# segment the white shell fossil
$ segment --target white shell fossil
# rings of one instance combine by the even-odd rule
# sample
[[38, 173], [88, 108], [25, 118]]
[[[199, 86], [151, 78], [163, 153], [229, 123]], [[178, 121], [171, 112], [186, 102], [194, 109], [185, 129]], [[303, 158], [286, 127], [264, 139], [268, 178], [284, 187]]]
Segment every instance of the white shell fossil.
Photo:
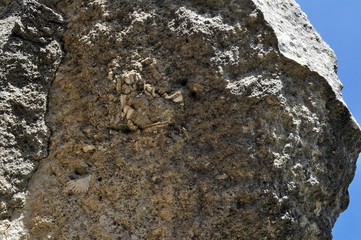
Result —
[[120, 97], [120, 102], [122, 111], [124, 109], [126, 105], [126, 101], [127, 95], [122, 94]]
[[130, 119], [130, 118], [133, 114], [135, 111], [134, 109], [127, 105], [126, 105], [123, 110], [123, 117], [127, 118], [125, 119]]
[[144, 84], [144, 89], [145, 93], [153, 97], [159, 97], [159, 95], [155, 92], [155, 88], [153, 87], [149, 84]]
[[174, 102], [178, 103], [182, 103], [183, 101], [183, 96], [181, 91], [179, 90], [173, 93], [174, 94], [169, 95], [166, 93], [162, 96], [166, 99], [169, 99], [173, 101]]
[[122, 80], [121, 76], [118, 76], [117, 74], [116, 79], [116, 84], [115, 88], [116, 86], [116, 91], [120, 93], [121, 93], [122, 89]]
[[170, 122], [170, 120], [166, 120], [168, 121], [163, 121], [150, 124], [144, 127], [144, 129], [150, 129], [161, 128], [167, 126]]
[[129, 71], [131, 72], [124, 73], [122, 76], [124, 80], [125, 83], [129, 85], [130, 85], [141, 79], [141, 78], [140, 74], [134, 71]]
[[112, 81], [114, 76], [114, 74], [112, 70], [109, 71], [107, 76], [108, 80]]
[[183, 96], [181, 95], [178, 96], [172, 99], [174, 101], [172, 102], [178, 103], [182, 103], [183, 101]]
[[86, 193], [88, 190], [90, 185], [91, 175], [86, 176], [86, 177], [74, 180], [70, 180], [67, 184], [64, 190], [64, 192], [69, 193], [79, 194]]
[[91, 152], [97, 149], [96, 148], [96, 147], [92, 145], [83, 145], [85, 146], [81, 147], [81, 150], [85, 153]]
[[121, 93], [124, 87], [126, 86], [122, 85], [125, 83], [126, 85], [133, 86], [137, 81], [141, 80], [141, 75], [137, 72], [133, 70], [132, 71], [126, 72], [119, 76], [120, 75], [116, 75], [115, 77], [116, 81], [115, 86], [117, 92]]
[[138, 129], [138, 127], [130, 120], [128, 120], [127, 123], [127, 127], [132, 131], [137, 131]]

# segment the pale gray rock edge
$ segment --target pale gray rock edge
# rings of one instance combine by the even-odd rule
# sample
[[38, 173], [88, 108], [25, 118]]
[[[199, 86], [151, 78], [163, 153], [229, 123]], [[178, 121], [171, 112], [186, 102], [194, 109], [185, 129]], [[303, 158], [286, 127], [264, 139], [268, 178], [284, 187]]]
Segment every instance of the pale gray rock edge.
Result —
[[28, 181], [36, 168], [39, 160], [47, 156], [49, 130], [45, 123], [45, 116], [47, 105], [47, 95], [56, 70], [61, 61], [63, 53], [57, 36], [61, 35], [63, 19], [51, 9], [35, 1], [1, 1], [0, 7], [0, 142], [0, 239], [18, 239], [26, 230], [21, 227], [22, 208], [25, 203]]
[[254, 0], [254, 2], [263, 14], [265, 19], [271, 26], [275, 32], [278, 40], [279, 49], [284, 56], [310, 68], [310, 70], [317, 72], [327, 80], [332, 88], [341, 102], [341, 89], [342, 85], [336, 74], [337, 66], [337, 62], [336, 57], [332, 49], [325, 43], [309, 21], [296, 2], [292, 0], [280, 0], [270, 1]]
[[[48, 4], [48, 7], [36, 1], [6, 1], [0, 4], [0, 114], [0, 221], [0, 235], [5, 239], [18, 239], [28, 231], [21, 225], [22, 209], [26, 201], [27, 183], [36, 169], [39, 161], [47, 156], [49, 132], [44, 119], [47, 112], [47, 97], [54, 76], [63, 56], [60, 40], [64, 23], [62, 17], [49, 7], [58, 1], [41, 1]], [[326, 81], [331, 88], [334, 96], [328, 96], [335, 99], [331, 108], [340, 109], [342, 116], [335, 115], [330, 118], [342, 118], [345, 125], [334, 130], [339, 138], [344, 137], [346, 142], [353, 145], [340, 149], [330, 149], [331, 154], [325, 158], [332, 157], [336, 159], [347, 159], [342, 161], [345, 179], [338, 179], [334, 185], [339, 187], [339, 193], [330, 197], [336, 202], [332, 209], [325, 209], [328, 202], [315, 202], [314, 218], [326, 217], [328, 222], [327, 231], [322, 237], [326, 239], [330, 237], [330, 230], [339, 214], [347, 205], [348, 197], [346, 191], [355, 171], [355, 161], [360, 148], [360, 138], [359, 127], [347, 110], [341, 96], [341, 84], [335, 72], [337, 65], [334, 53], [323, 41], [294, 1], [264, 1], [252, 0], [259, 12], [255, 9], [249, 21], [258, 21], [260, 13], [273, 30], [278, 41], [278, 49], [283, 56], [307, 68], [321, 77], [312, 76], [319, 81]], [[228, 83], [227, 87], [233, 94], [256, 98], [271, 95], [281, 95], [284, 80], [279, 76], [271, 80], [260, 80], [263, 73], [255, 71], [235, 80], [224, 78]], [[222, 17], [206, 17], [187, 7], [179, 7], [177, 14], [180, 20], [185, 19], [190, 22], [195, 33], [209, 35], [212, 31], [207, 24], [220, 31], [232, 31], [234, 26], [222, 22]], [[289, 189], [293, 188], [292, 184], [296, 181], [306, 181], [311, 185], [310, 190], [317, 192], [318, 183], [323, 181], [311, 173], [305, 179], [286, 175], [283, 182], [274, 183], [283, 189], [285, 183]], [[291, 114], [300, 115], [298, 119], [309, 118], [316, 132], [322, 130], [321, 121], [299, 103], [296, 109], [288, 109]], [[213, 61], [215, 64], [222, 65], [219, 61], [222, 57], [229, 59], [228, 66], [239, 60], [234, 47], [226, 51], [218, 51]], [[284, 149], [275, 153], [274, 167], [284, 169], [284, 164], [291, 156], [286, 144]], [[304, 215], [304, 222], [300, 222], [301, 228], [306, 225], [310, 236], [320, 236], [320, 226], [314, 223], [310, 225]], [[189, 25], [175, 27], [170, 21], [169, 28], [181, 35], [187, 35]], [[296, 162], [292, 167], [295, 176], [301, 172], [305, 166]], [[281, 203], [287, 201], [287, 196], [274, 192], [276, 200]], [[142, 12], [137, 16], [139, 23], [152, 15]], [[292, 211], [285, 211], [282, 218], [292, 221]], [[258, 89], [260, 85], [269, 87], [267, 93]], [[267, 52], [260, 52], [259, 58], [267, 56]], [[335, 165], [331, 171], [339, 171]], [[312, 154], [318, 155], [314, 148]], [[326, 102], [320, 99], [320, 103]], [[309, 200], [306, 195], [305, 201]]]

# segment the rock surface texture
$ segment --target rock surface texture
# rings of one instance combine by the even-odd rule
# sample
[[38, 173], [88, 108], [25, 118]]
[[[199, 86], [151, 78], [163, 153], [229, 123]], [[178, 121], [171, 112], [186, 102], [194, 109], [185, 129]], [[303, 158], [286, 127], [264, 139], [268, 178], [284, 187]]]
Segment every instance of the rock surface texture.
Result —
[[333, 52], [323, 41], [293, 0], [155, 0], [121, 1], [99, 0], [18, 1], [4, 0], [0, 5], [0, 239], [286, 239], [331, 239], [331, 230], [339, 214], [346, 209], [349, 199], [347, 189], [354, 175], [356, 158], [361, 150], [361, 132], [341, 97], [341, 84], [336, 75], [336, 59]]
[[46, 157], [48, 153], [49, 130], [45, 123], [45, 114], [47, 110], [47, 97], [51, 83], [55, 75], [56, 70], [60, 63], [63, 55], [62, 48], [59, 40], [62, 33], [63, 18], [52, 10], [35, 1], [29, 1], [19, 2], [2, 0], [0, 4], [0, 223], [0, 239], [19, 239], [18, 234], [24, 231], [22, 224], [23, 210], [29, 181], [40, 160]]

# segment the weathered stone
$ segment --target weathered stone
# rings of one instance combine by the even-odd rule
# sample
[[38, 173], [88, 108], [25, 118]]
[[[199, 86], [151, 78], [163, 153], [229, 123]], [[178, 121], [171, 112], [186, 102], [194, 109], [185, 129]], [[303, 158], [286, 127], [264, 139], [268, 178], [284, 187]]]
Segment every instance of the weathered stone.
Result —
[[[322, 40], [294, 1], [218, 0], [108, 1], [104, 0], [74, 1], [34, 1], [6, 1], [0, 5], [1, 96], [1, 182], [1, 236], [6, 239], [96, 239], [330, 239], [332, 227], [338, 216], [348, 205], [347, 188], [354, 175], [356, 159], [361, 148], [360, 130], [341, 98], [341, 85], [336, 74], [336, 60], [333, 52]], [[44, 114], [52, 133], [48, 144], [49, 132], [44, 122]], [[66, 53], [61, 64], [62, 49]]]
[[17, 2], [13, 1], [2, 1], [0, 5], [0, 112], [0, 224], [0, 238], [4, 239], [3, 235], [7, 236], [7, 239], [16, 239], [23, 230], [20, 221], [25, 203], [28, 181], [38, 164], [39, 160], [47, 156], [49, 130], [45, 123], [45, 117], [47, 102], [47, 96], [51, 82], [62, 57], [62, 52], [58, 37], [62, 30], [62, 17], [52, 10], [34, 1]]

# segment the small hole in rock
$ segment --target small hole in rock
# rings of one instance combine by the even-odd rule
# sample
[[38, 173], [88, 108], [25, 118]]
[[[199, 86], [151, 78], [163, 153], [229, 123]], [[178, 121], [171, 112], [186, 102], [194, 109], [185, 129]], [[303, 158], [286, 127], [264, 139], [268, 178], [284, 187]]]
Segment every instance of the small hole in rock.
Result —
[[188, 79], [182, 79], [180, 82], [180, 83], [182, 86], [186, 86], [188, 82]]
[[197, 94], [194, 92], [192, 92], [189, 94], [191, 98], [196, 99], [198, 98]]
[[122, 129], [122, 132], [125, 134], [129, 134], [133, 132], [128, 128], [124, 129]]
[[237, 201], [236, 203], [236, 207], [237, 209], [241, 209], [243, 207], [243, 203], [242, 205], [241, 201]]

